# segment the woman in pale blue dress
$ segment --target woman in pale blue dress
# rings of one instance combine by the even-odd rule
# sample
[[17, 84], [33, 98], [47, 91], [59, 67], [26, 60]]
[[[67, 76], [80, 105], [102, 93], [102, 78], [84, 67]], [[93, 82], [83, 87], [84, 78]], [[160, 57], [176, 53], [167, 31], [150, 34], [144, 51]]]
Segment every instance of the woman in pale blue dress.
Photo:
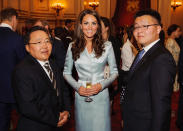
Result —
[[[93, 10], [87, 10], [82, 11], [78, 17], [77, 26], [76, 24], [75, 34], [76, 38], [74, 42], [70, 44], [67, 52], [64, 69], [63, 73], [66, 80], [75, 90], [75, 113], [76, 131], [111, 131], [110, 110], [109, 95], [107, 87], [117, 78], [118, 74], [114, 53], [111, 43], [109, 41], [103, 42], [101, 34], [101, 29], [100, 18], [97, 12]], [[107, 62], [110, 68], [110, 77], [104, 80], [104, 68]], [[74, 64], [78, 74], [78, 82], [72, 76], [72, 70]], [[91, 88], [86, 88], [86, 84], [89, 80], [92, 84]], [[88, 95], [94, 101], [88, 102], [85, 101]]]

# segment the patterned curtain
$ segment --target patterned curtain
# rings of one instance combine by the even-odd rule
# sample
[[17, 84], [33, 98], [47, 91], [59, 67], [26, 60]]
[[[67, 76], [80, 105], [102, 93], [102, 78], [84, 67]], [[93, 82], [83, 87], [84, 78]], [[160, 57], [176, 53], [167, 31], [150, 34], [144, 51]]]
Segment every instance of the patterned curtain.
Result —
[[113, 21], [116, 26], [117, 27], [127, 25], [131, 25], [133, 22], [133, 17], [136, 12], [142, 9], [150, 8], [150, 0], [117, 0], [116, 8], [115, 10], [114, 17], [112, 19]]

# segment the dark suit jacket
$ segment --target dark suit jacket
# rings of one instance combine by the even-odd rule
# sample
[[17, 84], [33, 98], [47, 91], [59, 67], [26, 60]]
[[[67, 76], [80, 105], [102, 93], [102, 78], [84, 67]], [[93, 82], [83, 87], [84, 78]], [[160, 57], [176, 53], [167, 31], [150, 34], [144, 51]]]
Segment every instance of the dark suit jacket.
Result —
[[67, 30], [64, 26], [64, 32], [63, 32], [65, 36], [64, 38], [61, 38], [64, 44], [64, 46], [66, 49], [67, 50], [69, 46], [69, 44], [73, 41], [74, 31], [71, 31]]
[[112, 44], [115, 56], [117, 67], [119, 72], [120, 68], [121, 54], [121, 50], [120, 49], [121, 45], [120, 41], [116, 38], [112, 36], [109, 36], [109, 39], [108, 39]]
[[110, 98], [111, 99], [113, 99], [116, 94], [118, 93], [122, 86], [122, 84], [120, 80], [121, 76], [120, 69], [121, 71], [120, 67], [121, 57], [121, 50], [120, 49], [121, 45], [120, 41], [116, 38], [112, 36], [109, 36], [108, 42], [109, 40], [112, 44], [112, 45], [114, 52], [115, 57], [118, 70], [119, 74], [118, 78], [117, 79], [118, 86], [118, 90], [114, 90], [114, 88], [113, 87], [109, 88]]
[[179, 56], [178, 69], [178, 81], [180, 84], [182, 88], [183, 84], [183, 42], [182, 40], [182, 45], [180, 45], [180, 52]]
[[13, 103], [15, 102], [11, 85], [11, 81], [12, 73], [13, 69], [18, 62], [25, 56], [25, 50], [23, 40], [20, 36], [9, 28], [5, 27], [0, 27], [0, 58], [1, 62], [0, 67], [0, 102], [9, 103]]
[[175, 63], [173, 58], [169, 51], [159, 42], [154, 45], [154, 46], [150, 48], [139, 62], [135, 67], [133, 71], [132, 68], [129, 73], [129, 79], [128, 84], [126, 89], [126, 93], [124, 105], [124, 131], [169, 131], [170, 122], [171, 104], [171, 98], [176, 69]]
[[52, 52], [51, 57], [56, 63], [61, 70], [63, 70], [65, 61], [66, 54], [66, 50], [62, 41], [61, 40], [53, 39], [53, 41]]
[[15, 69], [15, 71], [13, 77], [13, 82], [15, 94], [15, 97], [18, 105], [18, 109], [20, 114], [20, 118], [18, 124], [17, 130], [20, 131], [55, 131], [59, 118], [59, 112], [61, 112], [65, 110], [70, 111], [70, 106], [69, 93], [67, 87], [64, 85], [63, 78], [61, 71], [52, 61], [50, 61], [50, 65], [53, 71], [56, 81], [56, 87], [58, 88], [59, 92], [59, 96], [56, 95], [56, 91], [53, 86], [53, 85], [50, 80], [46, 73], [37, 60], [32, 57], [33, 56], [28, 55]]
[[74, 33], [75, 32], [71, 30], [67, 30], [64, 26], [63, 30], [64, 28], [64, 32], [68, 35], [65, 36], [73, 38]]

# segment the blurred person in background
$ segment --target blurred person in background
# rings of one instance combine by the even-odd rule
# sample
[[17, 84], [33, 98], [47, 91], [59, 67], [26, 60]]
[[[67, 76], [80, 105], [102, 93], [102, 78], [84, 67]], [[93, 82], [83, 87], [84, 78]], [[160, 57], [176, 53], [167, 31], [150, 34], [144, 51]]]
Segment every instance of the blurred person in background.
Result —
[[[177, 24], [173, 24], [169, 26], [167, 32], [168, 36], [169, 36], [165, 43], [165, 46], [170, 52], [173, 56], [174, 59], [176, 63], [177, 69], [178, 69], [178, 63], [180, 51], [180, 48], [178, 44], [175, 39], [175, 38], [179, 38], [181, 34], [181, 30], [180, 26], [176, 25]], [[175, 92], [179, 90], [178, 75], [178, 70], [177, 71], [175, 81], [173, 87], [173, 89]]]
[[14, 96], [13, 93], [12, 83], [11, 79], [12, 77], [12, 72], [16, 64], [17, 64], [22, 60], [25, 55], [25, 51], [23, 39], [16, 32], [15, 33], [18, 22], [18, 15], [17, 11], [13, 8], [6, 8], [1, 11], [1, 18], [2, 22], [0, 25], [0, 56], [1, 60], [0, 69], [1, 74], [0, 77], [0, 131], [8, 131], [10, 126], [10, 116], [13, 109], [16, 109]]
[[135, 57], [138, 52], [136, 48], [133, 45], [133, 44], [135, 41], [135, 39], [133, 35], [133, 27], [131, 26], [132, 27], [127, 27], [124, 29], [124, 33], [123, 38], [124, 43], [121, 49], [121, 54], [122, 66], [120, 72], [120, 78], [119, 78], [121, 83], [120, 98], [120, 102], [122, 118], [122, 121], [121, 124], [123, 128], [123, 104], [125, 100], [124, 99], [125, 91], [127, 84], [127, 79], [130, 68], [133, 62]]
[[[109, 19], [105, 17], [101, 17], [102, 34], [102, 36], [105, 43], [105, 41], [109, 41], [113, 44], [112, 45], [114, 52], [117, 66], [118, 70], [119, 73], [120, 69], [120, 61], [121, 63], [120, 55], [121, 57], [120, 46], [121, 44], [119, 40], [114, 37], [112, 31], [112, 27], [111, 23]], [[113, 108], [114, 102], [114, 98], [117, 93], [118, 93], [118, 89], [122, 87], [121, 86], [119, 79], [120, 75], [117, 79], [117, 83], [116, 85], [114, 81], [114, 83], [110, 85], [109, 90], [110, 99], [111, 103], [111, 110], [113, 114], [114, 112]], [[104, 72], [109, 74], [110, 71], [108, 69], [108, 72]], [[106, 67], [107, 68], [109, 68], [108, 64]], [[109, 78], [109, 75], [108, 76]]]
[[66, 37], [68, 40], [69, 38], [71, 42], [73, 39], [74, 31], [72, 29], [73, 23], [71, 22], [74, 22], [70, 19], [66, 19], [65, 22], [64, 30], [66, 35]]

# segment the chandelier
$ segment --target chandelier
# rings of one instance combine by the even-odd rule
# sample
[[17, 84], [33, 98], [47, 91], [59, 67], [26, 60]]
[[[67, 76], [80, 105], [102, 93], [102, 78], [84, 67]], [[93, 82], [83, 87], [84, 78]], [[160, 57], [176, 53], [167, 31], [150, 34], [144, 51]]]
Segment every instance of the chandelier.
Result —
[[182, 5], [182, 0], [172, 0], [171, 2], [171, 6], [173, 9], [174, 10], [178, 7]]
[[89, 2], [89, 6], [93, 8], [94, 10], [99, 6], [99, 2], [95, 2], [95, 0], [93, 2]]
[[59, 15], [60, 10], [64, 9], [64, 4], [59, 2], [55, 2], [51, 4], [51, 8], [55, 10], [56, 10], [56, 13], [58, 17]]

